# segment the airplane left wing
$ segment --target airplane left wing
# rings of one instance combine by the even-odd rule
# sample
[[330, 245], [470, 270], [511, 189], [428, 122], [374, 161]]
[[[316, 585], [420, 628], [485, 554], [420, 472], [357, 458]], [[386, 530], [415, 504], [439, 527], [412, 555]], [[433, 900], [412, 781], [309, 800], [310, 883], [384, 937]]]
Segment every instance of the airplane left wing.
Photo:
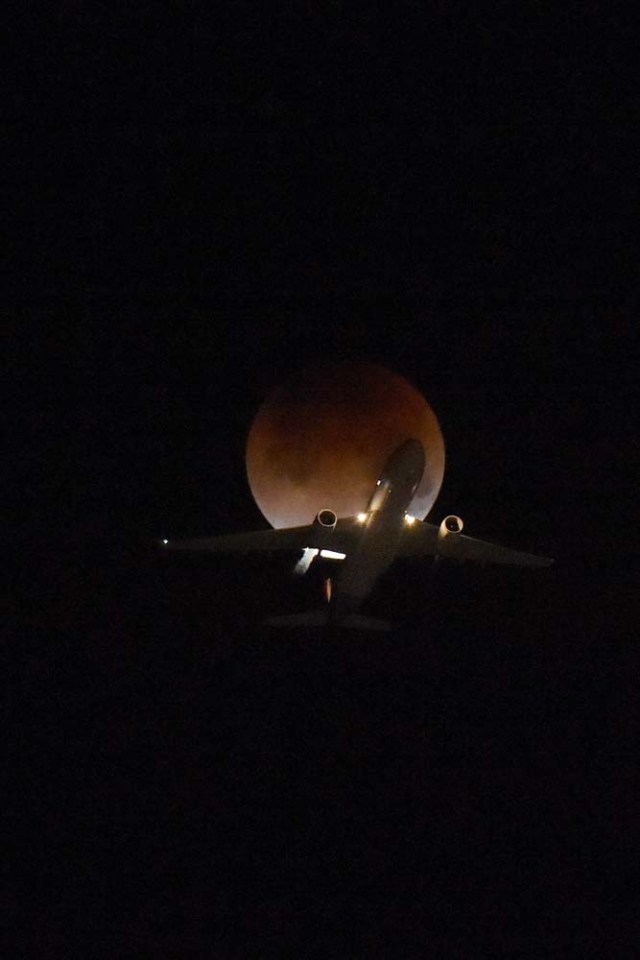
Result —
[[358, 527], [356, 518], [345, 518], [337, 521], [335, 528], [325, 527], [315, 523], [307, 526], [262, 530], [249, 532], [183, 540], [163, 540], [159, 542], [165, 550], [174, 551], [220, 553], [235, 553], [289, 551], [301, 550], [305, 548], [326, 549], [347, 553], [352, 549]]
[[397, 553], [397, 557], [415, 557], [427, 555], [442, 556], [459, 561], [472, 561], [484, 563], [513, 565], [535, 567], [548, 567], [554, 563], [552, 559], [518, 551], [457, 533], [442, 536], [441, 528], [425, 522], [419, 522], [405, 528]]

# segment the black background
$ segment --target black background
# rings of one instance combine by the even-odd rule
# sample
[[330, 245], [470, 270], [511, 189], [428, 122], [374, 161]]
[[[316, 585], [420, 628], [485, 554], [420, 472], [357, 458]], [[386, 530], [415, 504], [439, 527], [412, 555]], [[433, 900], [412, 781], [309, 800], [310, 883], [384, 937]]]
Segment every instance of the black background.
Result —
[[[457, 3], [229, 5], [194, 4], [180, 12], [76, 0], [16, 22], [8, 117], [9, 266], [5, 290], [9, 519], [5, 547], [12, 576], [4, 673], [8, 680], [10, 889], [5, 904], [8, 956], [262, 957], [519, 956], [635, 956], [639, 932], [633, 878], [640, 847], [638, 812], [637, 477], [636, 373], [637, 161], [630, 148], [632, 55], [626, 23], [611, 7], [594, 3], [528, 11], [494, 3], [489, 18]], [[373, 359], [410, 379], [436, 409], [447, 444], [447, 472], [433, 518], [459, 512], [470, 534], [557, 557], [552, 572], [397, 566], [384, 577], [366, 609], [400, 625], [389, 635], [276, 633], [262, 626], [263, 615], [317, 606], [321, 578], [291, 583], [291, 561], [158, 558], [153, 538], [252, 529], [263, 524], [244, 477], [244, 444], [253, 416], [269, 388], [318, 359]]]

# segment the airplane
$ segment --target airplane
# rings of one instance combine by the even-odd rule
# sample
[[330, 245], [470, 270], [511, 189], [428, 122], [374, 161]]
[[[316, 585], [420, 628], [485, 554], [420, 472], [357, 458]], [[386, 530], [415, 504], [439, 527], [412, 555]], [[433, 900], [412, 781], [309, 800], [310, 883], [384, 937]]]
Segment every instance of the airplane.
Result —
[[441, 557], [462, 561], [535, 567], [547, 567], [554, 563], [552, 559], [518, 551], [462, 535], [463, 521], [455, 515], [449, 515], [437, 526], [411, 516], [407, 511], [425, 469], [425, 453], [422, 444], [414, 439], [407, 439], [389, 456], [372, 492], [366, 511], [357, 515], [338, 519], [334, 511], [328, 508], [322, 509], [310, 525], [178, 541], [161, 540], [165, 550], [216, 553], [260, 551], [303, 551], [293, 570], [297, 574], [304, 574], [317, 557], [342, 562], [334, 585], [332, 577], [325, 582], [326, 609], [319, 611], [271, 618], [268, 622], [276, 626], [330, 625], [369, 629], [390, 629], [390, 624], [359, 615], [359, 610], [380, 577], [396, 558]]

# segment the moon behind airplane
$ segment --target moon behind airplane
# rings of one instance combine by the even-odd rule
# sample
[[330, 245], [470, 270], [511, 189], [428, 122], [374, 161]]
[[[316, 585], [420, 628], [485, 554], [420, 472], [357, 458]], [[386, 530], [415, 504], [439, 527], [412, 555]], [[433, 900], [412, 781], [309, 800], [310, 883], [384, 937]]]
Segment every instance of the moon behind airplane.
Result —
[[329, 507], [340, 518], [354, 515], [366, 510], [374, 486], [388, 457], [406, 440], [415, 439], [422, 444], [425, 454], [425, 469], [409, 507], [410, 513], [423, 520], [436, 500], [443, 479], [445, 457], [443, 437], [435, 414], [418, 390], [401, 377], [376, 364], [355, 362], [318, 366], [302, 371], [268, 396], [258, 413], [249, 432], [246, 453], [246, 466], [249, 485], [258, 507], [273, 527], [280, 528], [310, 524], [322, 508]]

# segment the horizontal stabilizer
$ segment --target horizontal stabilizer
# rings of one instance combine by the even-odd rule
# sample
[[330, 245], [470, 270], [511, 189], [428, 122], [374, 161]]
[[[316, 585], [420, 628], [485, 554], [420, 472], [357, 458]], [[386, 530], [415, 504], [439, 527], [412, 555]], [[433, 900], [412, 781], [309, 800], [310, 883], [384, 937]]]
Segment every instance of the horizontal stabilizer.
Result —
[[384, 632], [392, 629], [392, 625], [386, 621], [381, 620], [356, 614], [352, 614], [337, 623], [331, 623], [326, 610], [313, 611], [272, 617], [264, 621], [268, 625], [278, 627], [300, 627], [304, 626], [315, 627], [334, 627], [368, 631]]
[[315, 611], [284, 615], [267, 618], [264, 622], [269, 626], [282, 627], [297, 627], [302, 626], [325, 627], [329, 625], [329, 622], [326, 611]]
[[382, 620], [357, 614], [352, 614], [341, 621], [339, 625], [346, 628], [366, 631], [387, 632], [393, 629], [392, 624], [387, 621]]

